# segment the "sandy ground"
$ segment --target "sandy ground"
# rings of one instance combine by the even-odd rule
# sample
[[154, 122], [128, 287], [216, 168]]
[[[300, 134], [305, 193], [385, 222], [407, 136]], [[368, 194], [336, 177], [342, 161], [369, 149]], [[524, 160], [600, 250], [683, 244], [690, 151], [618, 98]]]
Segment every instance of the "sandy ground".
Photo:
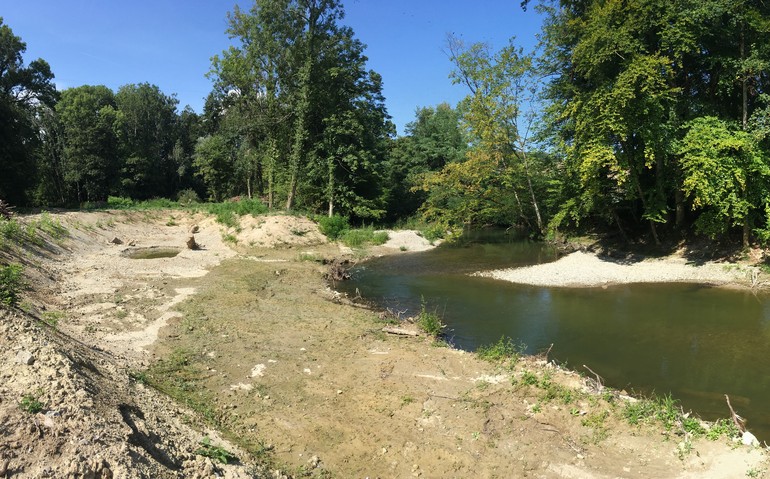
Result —
[[[244, 220], [239, 228], [228, 230], [201, 215], [168, 211], [145, 213], [66, 213], [58, 217], [71, 233], [65, 241], [17, 254], [26, 265], [31, 285], [23, 310], [0, 313], [0, 433], [0, 477], [193, 477], [407, 477], [450, 478], [482, 477], [585, 478], [699, 478], [768, 477], [764, 450], [689, 438], [654, 425], [630, 426], [620, 418], [624, 402], [615, 395], [597, 394], [586, 379], [535, 358], [521, 360], [515, 367], [487, 363], [470, 354], [438, 346], [426, 336], [386, 334], [391, 318], [352, 304], [325, 283], [323, 261], [340, 256], [341, 247], [326, 242], [312, 222], [294, 216], [268, 216]], [[179, 381], [209, 419], [143, 385], [142, 377], [158, 382]], [[196, 453], [204, 434], [242, 458], [239, 464], [223, 466]], [[393, 233], [390, 244], [376, 254], [430, 247], [416, 233]], [[133, 249], [153, 247], [180, 248], [176, 257], [141, 260], [126, 257]], [[19, 409], [20, 399], [31, 394], [44, 403], [42, 412], [30, 414]], [[283, 472], [261, 470], [252, 459], [266, 450]], [[194, 252], [183, 247], [194, 224], [200, 227], [195, 240], [204, 247]], [[44, 318], [56, 318], [55, 327], [41, 325]], [[537, 385], [524, 381], [525, 377], [538, 377]]]
[[753, 267], [722, 263], [708, 262], [696, 265], [679, 256], [628, 261], [622, 261], [600, 257], [595, 254], [577, 251], [570, 254], [554, 262], [526, 267], [479, 272], [475, 274], [516, 283], [540, 286], [571, 287], [592, 287], [613, 284], [667, 282], [685, 282], [725, 286], [756, 285], [758, 270]]

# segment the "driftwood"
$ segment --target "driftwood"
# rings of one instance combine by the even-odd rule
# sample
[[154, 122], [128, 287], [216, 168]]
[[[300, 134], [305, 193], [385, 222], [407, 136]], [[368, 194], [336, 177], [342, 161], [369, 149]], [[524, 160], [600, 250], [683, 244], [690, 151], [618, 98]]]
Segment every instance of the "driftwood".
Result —
[[350, 279], [351, 276], [346, 267], [349, 263], [349, 260], [344, 260], [334, 259], [329, 263], [329, 267], [327, 273], [325, 274], [325, 278], [330, 281], [341, 281]]
[[418, 336], [419, 334], [417, 331], [410, 329], [403, 328], [395, 326], [386, 326], [381, 330], [386, 333], [391, 334], [403, 336]]
[[0, 200], [0, 217], [1, 217], [7, 220], [10, 220], [13, 213], [12, 209], [13, 209], [8, 203], [1, 199]]
[[582, 366], [595, 376], [595, 380], [594, 388], [595, 388], [597, 392], [602, 392], [602, 391], [604, 387], [602, 379], [599, 375], [586, 365]]

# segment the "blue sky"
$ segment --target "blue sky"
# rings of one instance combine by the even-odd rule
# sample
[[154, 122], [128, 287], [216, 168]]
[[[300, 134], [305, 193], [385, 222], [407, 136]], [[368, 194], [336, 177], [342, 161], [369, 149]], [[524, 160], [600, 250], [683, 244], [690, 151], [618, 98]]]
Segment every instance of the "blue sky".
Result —
[[[89, 84], [103, 84], [115, 90], [123, 84], [147, 82], [158, 85], [165, 94], [176, 93], [181, 108], [188, 104], [199, 113], [212, 84], [205, 76], [210, 67], [210, 58], [231, 44], [226, 34], [226, 15], [236, 2], [232, 0], [138, 0], [126, 1], [104, 0], [3, 0], [0, 16], [27, 45], [25, 63], [41, 57], [50, 63], [59, 89]], [[388, 110], [401, 133], [406, 123], [413, 120], [415, 108], [447, 102], [454, 105], [467, 93], [462, 87], [452, 85], [449, 76], [451, 65], [444, 51], [447, 33], [452, 33], [468, 42], [484, 41], [501, 48], [514, 35], [518, 44], [528, 48], [534, 45], [541, 20], [531, 7], [526, 13], [519, 6], [520, 0], [342, 0], [346, 13], [343, 23], [352, 27], [357, 37], [368, 46], [369, 67], [382, 75]], [[247, 9], [252, 2], [238, 1], [239, 5]]]

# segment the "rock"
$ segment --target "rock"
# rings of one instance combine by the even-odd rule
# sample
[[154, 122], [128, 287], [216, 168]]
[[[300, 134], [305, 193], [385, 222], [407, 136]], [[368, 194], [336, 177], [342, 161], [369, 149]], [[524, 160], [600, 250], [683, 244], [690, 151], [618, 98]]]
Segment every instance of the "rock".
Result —
[[316, 455], [313, 455], [307, 462], [308, 466], [312, 469], [318, 468], [319, 467], [321, 462], [320, 458]]
[[745, 431], [742, 436], [741, 440], [743, 444], [747, 446], [758, 447], [760, 444], [757, 438], [751, 432], [747, 431]]
[[114, 238], [110, 240], [110, 243], [117, 245], [119, 245], [123, 244], [123, 241], [117, 237], [112, 237]]
[[195, 250], [199, 249], [199, 246], [196, 241], [194, 235], [190, 235], [186, 242], [188, 249]]
[[196, 224], [194, 224], [190, 227], [189, 232], [192, 234], [198, 233], [199, 231], [199, 226]]
[[24, 350], [20, 350], [16, 355], [16, 362], [20, 364], [27, 365], [32, 365], [35, 361], [34, 356], [29, 352]]

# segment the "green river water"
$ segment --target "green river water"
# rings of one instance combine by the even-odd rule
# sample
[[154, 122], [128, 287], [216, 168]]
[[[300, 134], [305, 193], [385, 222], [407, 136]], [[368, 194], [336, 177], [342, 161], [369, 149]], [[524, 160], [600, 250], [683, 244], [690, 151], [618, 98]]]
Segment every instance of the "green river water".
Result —
[[705, 419], [730, 417], [723, 394], [728, 394], [736, 411], [748, 420], [748, 428], [762, 440], [770, 441], [770, 359], [767, 346], [770, 342], [770, 294], [728, 290], [693, 284], [639, 284], [592, 288], [551, 288], [520, 285], [467, 275], [475, 271], [548, 262], [556, 259], [556, 252], [546, 245], [513, 240], [505, 243], [469, 242], [462, 246], [442, 247], [423, 253], [407, 253], [370, 260], [354, 268], [352, 280], [337, 285], [340, 290], [354, 295], [357, 289], [362, 297], [383, 307], [411, 316], [420, 310], [421, 300], [441, 314], [448, 327], [448, 338], [456, 347], [471, 351], [482, 345], [494, 343], [503, 335], [522, 341], [530, 354], [543, 351], [553, 344], [549, 358], [585, 373], [584, 364], [603, 377], [608, 386], [644, 394], [670, 394]]

